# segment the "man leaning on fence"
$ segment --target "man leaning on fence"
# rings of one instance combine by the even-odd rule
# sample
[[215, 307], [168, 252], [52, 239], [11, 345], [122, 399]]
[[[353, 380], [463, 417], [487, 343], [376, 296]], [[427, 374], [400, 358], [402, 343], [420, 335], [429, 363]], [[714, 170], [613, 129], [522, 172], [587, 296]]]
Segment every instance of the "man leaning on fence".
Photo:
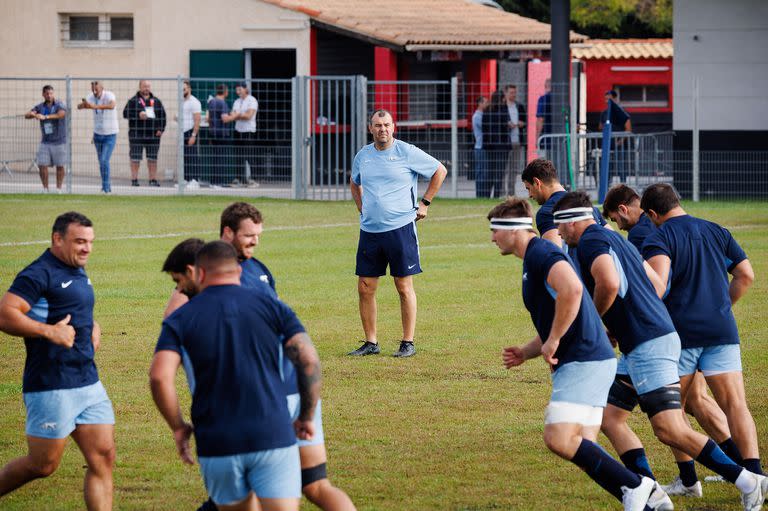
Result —
[[150, 81], [146, 80], [140, 80], [138, 93], [129, 99], [123, 110], [123, 117], [129, 121], [129, 146], [132, 186], [139, 187], [138, 175], [141, 160], [144, 151], [146, 154], [149, 178], [149, 186], [160, 187], [157, 177], [157, 160], [161, 137], [165, 129], [166, 121], [166, 114], [162, 102], [152, 94]]
[[102, 192], [107, 194], [111, 193], [110, 163], [111, 156], [115, 146], [117, 134], [119, 130], [116, 107], [116, 96], [110, 91], [105, 90], [102, 82], [94, 80], [91, 84], [91, 94], [77, 105], [77, 109], [92, 109], [94, 113], [94, 128], [93, 143], [96, 149], [102, 183]]
[[56, 185], [58, 193], [62, 193], [62, 187], [67, 161], [66, 126], [66, 106], [55, 99], [54, 88], [50, 85], [45, 85], [42, 90], [43, 102], [35, 106], [25, 114], [25, 118], [39, 120], [42, 134], [41, 142], [35, 159], [39, 170], [44, 193], [49, 192], [48, 181], [48, 166], [56, 166]]

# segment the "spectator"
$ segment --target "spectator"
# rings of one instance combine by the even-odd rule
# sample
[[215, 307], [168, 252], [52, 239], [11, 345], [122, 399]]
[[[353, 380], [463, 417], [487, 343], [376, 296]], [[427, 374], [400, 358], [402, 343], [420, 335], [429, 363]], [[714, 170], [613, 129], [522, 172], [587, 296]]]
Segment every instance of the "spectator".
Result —
[[116, 138], [119, 128], [117, 116], [115, 95], [110, 91], [105, 90], [102, 82], [94, 80], [91, 84], [92, 93], [77, 106], [78, 109], [92, 109], [94, 113], [94, 129], [93, 142], [96, 149], [102, 183], [102, 192], [106, 194], [111, 193], [110, 165], [110, 159], [116, 143]]
[[228, 87], [224, 84], [219, 83], [216, 88], [216, 95], [208, 101], [207, 108], [207, 120], [209, 128], [209, 140], [211, 147], [211, 165], [212, 169], [211, 184], [216, 185], [228, 184], [230, 180], [228, 168], [228, 151], [226, 146], [230, 144], [230, 140], [231, 134], [223, 119], [228, 116], [229, 109], [225, 99], [228, 97]]
[[537, 130], [537, 148], [538, 158], [545, 159], [552, 158], [546, 153], [552, 148], [552, 143], [550, 137], [539, 142], [541, 136], [553, 133], [552, 103], [551, 90], [551, 79], [547, 78], [544, 85], [545, 93], [538, 99], [536, 116], [537, 120], [536, 128]]
[[249, 92], [247, 82], [241, 82], [236, 85], [236, 93], [238, 97], [235, 101], [229, 115], [223, 117], [224, 122], [235, 122], [234, 140], [237, 147], [236, 152], [236, 176], [231, 185], [249, 184], [249, 175], [245, 165], [250, 165], [251, 177], [255, 171], [255, 151], [254, 145], [256, 134], [256, 115], [258, 111], [258, 102]]
[[25, 118], [39, 120], [42, 136], [41, 142], [37, 153], [36, 160], [39, 170], [44, 193], [48, 193], [48, 166], [56, 165], [56, 184], [58, 193], [62, 193], [62, 187], [67, 159], [66, 132], [66, 106], [55, 99], [54, 88], [50, 85], [45, 85], [42, 90], [43, 102], [35, 106], [25, 114]]
[[524, 106], [516, 101], [517, 93], [517, 86], [508, 84], [505, 88], [505, 96], [508, 115], [507, 127], [508, 126], [511, 149], [510, 150], [505, 174], [504, 187], [506, 195], [515, 195], [515, 186], [517, 182], [517, 178], [520, 174], [526, 163], [525, 154], [525, 126], [526, 110]]
[[198, 137], [200, 127], [201, 115], [201, 104], [199, 100], [191, 94], [191, 86], [189, 81], [184, 81], [183, 86], [182, 125], [184, 136], [184, 178], [190, 186], [195, 186], [200, 179], [202, 171], [199, 160]]
[[509, 116], [504, 93], [501, 89], [493, 93], [490, 105], [483, 115], [483, 148], [486, 154], [488, 170], [488, 178], [482, 190], [482, 197], [500, 197], [502, 193], [502, 183], [511, 147], [508, 122]]
[[[601, 114], [599, 128], [600, 132], [609, 119], [613, 132], [618, 132], [623, 131], [628, 132], [632, 132], [631, 120], [631, 116], [620, 106], [617, 92], [614, 90], [609, 90], [605, 92], [606, 109]], [[614, 169], [614, 175], [618, 175], [621, 183], [625, 183], [627, 178], [628, 162], [629, 140], [625, 137], [621, 136], [617, 137], [611, 136], [611, 157]]]
[[476, 197], [483, 197], [488, 195], [483, 195], [484, 191], [487, 187], [487, 165], [486, 156], [483, 147], [483, 133], [482, 129], [483, 119], [483, 113], [488, 105], [488, 99], [481, 95], [477, 100], [477, 107], [472, 116], [472, 128], [475, 141], [474, 149], [473, 153], [474, 157], [474, 166], [476, 190]]
[[161, 137], [165, 129], [166, 123], [166, 114], [162, 102], [151, 93], [151, 83], [147, 80], [140, 80], [139, 85], [139, 90], [136, 95], [129, 99], [123, 110], [123, 117], [129, 121], [129, 146], [132, 186], [139, 187], [138, 175], [142, 154], [146, 153], [149, 178], [149, 186], [159, 187], [160, 185], [157, 179], [157, 160]]

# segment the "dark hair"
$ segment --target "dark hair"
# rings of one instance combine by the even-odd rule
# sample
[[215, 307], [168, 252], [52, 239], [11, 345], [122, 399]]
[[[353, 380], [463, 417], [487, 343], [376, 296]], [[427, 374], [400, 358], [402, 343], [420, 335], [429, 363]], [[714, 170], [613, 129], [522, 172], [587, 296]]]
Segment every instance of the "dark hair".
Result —
[[503, 202], [495, 206], [487, 215], [488, 221], [492, 218], [517, 218], [532, 217], [532, 209], [529, 202], [527, 200], [514, 196], [510, 196]]
[[196, 238], [189, 238], [176, 245], [168, 255], [162, 267], [162, 271], [168, 273], [184, 273], [188, 265], [194, 265], [197, 253], [205, 243], [203, 240]]
[[505, 92], [511, 89], [517, 89], [517, 85], [513, 84], [509, 84], [505, 86], [504, 89]]
[[203, 268], [207, 270], [228, 263], [238, 264], [238, 257], [235, 248], [229, 243], [219, 240], [206, 243], [198, 250], [195, 259], [195, 266]]
[[221, 83], [216, 86], [216, 94], [223, 94], [228, 91], [228, 88], [226, 84]]
[[238, 231], [241, 221], [245, 219], [250, 219], [256, 224], [261, 224], [263, 220], [261, 212], [254, 206], [245, 202], [235, 202], [229, 206], [222, 212], [220, 224], [220, 235], [222, 235], [225, 227], [229, 227], [234, 232]]
[[666, 183], [655, 183], [646, 188], [642, 196], [640, 207], [645, 212], [652, 210], [657, 214], [661, 216], [666, 214], [674, 208], [680, 206], [679, 197], [674, 188], [670, 185]]
[[505, 102], [504, 92], [499, 89], [492, 93], [490, 102], [492, 107], [500, 108]]
[[44, 93], [49, 90], [51, 91], [55, 90], [54, 89], [52, 85], [44, 85], [42, 89], [42, 93]]
[[551, 161], [542, 158], [538, 158], [531, 161], [525, 168], [521, 176], [522, 180], [532, 185], [535, 177], [543, 183], [551, 183], [558, 180], [556, 169]]
[[486, 97], [481, 95], [477, 98], [476, 103], [477, 104], [479, 105], [480, 104], [484, 101], [487, 101], [487, 99]]
[[369, 124], [373, 124], [373, 118], [377, 116], [380, 117], [384, 117], [388, 115], [392, 118], [394, 123], [394, 117], [390, 111], [385, 109], [377, 109], [369, 116], [369, 120], [368, 122]]
[[584, 207], [592, 207], [592, 203], [588, 194], [582, 191], [576, 191], [572, 192], [569, 192], [562, 196], [560, 200], [553, 207], [553, 213], [562, 210]]
[[640, 200], [639, 196], [632, 188], [622, 184], [618, 184], [610, 189], [605, 196], [603, 204], [603, 216], [608, 216], [610, 212], [618, 211], [619, 205], [627, 205]]
[[89, 219], [84, 215], [75, 211], [71, 211], [59, 215], [55, 220], [52, 229], [52, 233], [59, 233], [62, 237], [65, 236], [69, 225], [74, 223], [86, 227], [92, 227], [93, 225], [90, 219]]
[[612, 89], [605, 92], [606, 95], [610, 95], [613, 99], [617, 98], [617, 92], [614, 90]]
[[191, 88], [191, 84], [189, 80], [185, 80], [184, 79], [183, 84], [186, 85]]

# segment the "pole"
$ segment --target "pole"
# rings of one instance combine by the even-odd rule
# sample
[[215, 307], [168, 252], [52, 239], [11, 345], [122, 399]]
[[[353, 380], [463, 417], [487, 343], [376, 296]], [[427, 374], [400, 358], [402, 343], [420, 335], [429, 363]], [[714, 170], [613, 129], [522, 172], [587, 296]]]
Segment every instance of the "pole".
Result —
[[693, 82], [693, 91], [692, 104], [693, 118], [692, 141], [692, 194], [694, 202], [700, 202], [700, 176], [699, 143], [699, 124], [698, 119], [699, 97], [699, 77], [694, 75]]
[[451, 197], [458, 198], [457, 185], [457, 177], [459, 164], [458, 159], [458, 78], [454, 76], [450, 80], [451, 94], [451, 180]]
[[186, 182], [184, 178], [184, 142], [183, 119], [183, 104], [184, 100], [183, 95], [183, 80], [181, 75], [177, 75], [177, 160], [177, 176], [178, 194], [183, 195]]

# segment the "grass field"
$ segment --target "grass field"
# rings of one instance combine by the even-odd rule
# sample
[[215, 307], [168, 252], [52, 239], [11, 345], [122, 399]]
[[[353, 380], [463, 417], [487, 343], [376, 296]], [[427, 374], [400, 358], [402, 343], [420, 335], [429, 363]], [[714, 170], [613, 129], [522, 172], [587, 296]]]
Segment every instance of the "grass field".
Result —
[[[579, 510], [616, 509], [620, 507], [576, 468], [547, 452], [541, 439], [543, 412], [550, 390], [548, 370], [540, 359], [508, 372], [501, 366], [501, 347], [526, 341], [535, 333], [520, 296], [520, 262], [512, 256], [501, 258], [491, 240], [485, 215], [495, 202], [438, 200], [419, 227], [424, 274], [416, 278], [419, 307], [416, 357], [402, 360], [386, 356], [396, 349], [400, 333], [399, 304], [391, 279], [384, 278], [379, 289], [379, 337], [383, 355], [358, 359], [344, 356], [361, 340], [354, 267], [358, 228], [354, 204], [256, 200], [265, 217], [265, 229], [257, 254], [275, 274], [279, 295], [296, 310], [316, 344], [324, 367], [323, 410], [331, 480], [348, 492], [360, 510]], [[55, 215], [75, 209], [93, 219], [97, 238], [88, 268], [97, 296], [95, 316], [103, 328], [102, 348], [97, 355], [98, 368], [116, 411], [117, 464], [115, 474], [115, 508], [122, 510], [194, 510], [206, 495], [197, 468], [183, 466], [176, 456], [172, 436], [151, 401], [147, 375], [164, 305], [174, 284], [159, 270], [169, 249], [185, 237], [217, 238], [219, 213], [232, 199], [207, 197], [170, 198], [2, 196], [0, 202], [0, 288], [7, 289], [15, 274], [45, 249]], [[754, 286], [735, 309], [741, 333], [747, 395], [759, 432], [762, 452], [768, 452], [768, 327], [763, 315], [768, 295], [768, 208], [758, 203], [685, 204], [689, 212], [728, 226], [749, 255], [757, 276]], [[22, 341], [0, 333], [0, 464], [25, 453], [24, 418], [21, 390], [24, 350]], [[35, 481], [0, 500], [0, 510], [82, 510], [83, 458], [71, 442], [58, 471], [46, 480]], [[709, 482], [703, 500], [674, 499], [678, 510], [740, 510], [736, 488]], [[637, 412], [631, 423], [646, 444], [654, 470], [663, 483], [677, 474], [670, 452], [653, 438], [646, 419]], [[182, 376], [178, 381], [186, 414], [189, 401]], [[701, 467], [700, 478], [710, 473]]]

